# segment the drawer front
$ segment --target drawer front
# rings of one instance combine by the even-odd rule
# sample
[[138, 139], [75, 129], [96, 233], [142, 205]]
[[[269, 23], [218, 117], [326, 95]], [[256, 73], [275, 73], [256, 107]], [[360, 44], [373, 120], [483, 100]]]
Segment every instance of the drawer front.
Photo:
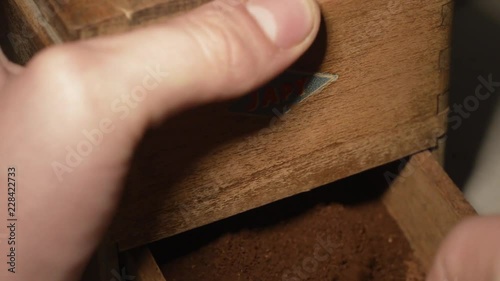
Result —
[[[344, 225], [343, 231], [349, 232], [349, 228], [357, 230], [366, 228], [366, 231], [357, 231], [359, 237], [351, 237], [352, 241], [357, 241], [366, 248], [366, 240], [387, 242], [385, 252], [395, 251], [401, 264], [407, 264], [407, 280], [420, 280], [430, 268], [439, 245], [448, 232], [461, 220], [476, 213], [429, 152], [424, 152], [413, 156], [410, 160], [402, 160], [350, 178], [322, 189], [319, 193], [312, 192], [292, 198], [289, 203], [284, 202], [253, 212], [251, 216], [239, 216], [238, 222], [248, 220], [246, 227], [234, 227], [234, 219], [219, 228], [231, 233], [231, 240], [223, 240], [218, 242], [225, 234], [212, 235], [214, 227], [188, 234], [184, 240], [176, 237], [176, 244], [154, 243], [120, 253], [115, 252], [116, 261], [120, 255], [120, 260], [130, 275], [135, 276], [140, 280], [160, 281], [173, 279], [173, 276], [164, 276], [160, 267], [165, 270], [165, 258], [160, 256], [164, 253], [168, 256], [171, 251], [179, 251], [178, 242], [190, 249], [181, 252], [189, 256], [196, 251], [211, 255], [224, 253], [224, 249], [230, 252], [236, 245], [248, 248], [248, 241], [266, 239], [262, 233], [276, 236], [277, 229], [283, 228], [286, 234], [283, 238], [290, 243], [294, 241], [300, 244], [303, 239], [294, 240], [289, 225], [291, 219], [303, 225], [306, 218], [313, 225], [314, 216], [331, 212], [328, 208], [339, 207], [337, 201], [343, 206], [334, 210], [345, 215], [361, 214], [380, 223], [376, 216], [385, 216], [377, 211], [373, 214], [365, 211], [373, 212], [373, 200], [377, 200], [397, 224], [408, 242], [412, 255], [408, 257], [396, 241], [401, 242], [396, 230], [388, 230], [389, 234], [373, 233], [368, 223], [359, 225], [365, 220], [357, 218]], [[272, 214], [272, 225], [261, 222], [268, 220], [256, 218], [276, 207], [282, 208], [293, 205], [298, 199], [305, 204], [311, 204], [311, 198], [316, 198], [318, 202], [299, 212], [294, 211], [291, 217]], [[341, 252], [350, 249], [342, 235], [338, 236], [331, 232], [331, 226], [321, 230], [315, 229], [314, 233], [322, 237], [336, 237], [332, 245], [343, 245], [335, 251], [335, 257], [344, 256]], [[270, 250], [264, 247], [258, 257], [264, 259], [267, 253], [272, 256], [282, 256], [278, 250], [287, 247], [275, 247]], [[219, 260], [213, 266], [225, 269], [235, 265], [229, 260], [223, 261]], [[322, 259], [317, 263], [323, 267], [327, 263], [335, 269], [337, 261], [331, 256], [329, 260]], [[336, 274], [352, 274], [348, 267], [364, 266], [356, 263], [341, 268]], [[351, 194], [345, 199], [346, 193], [342, 193], [350, 184], [352, 190], [366, 191], [362, 194]], [[196, 257], [185, 264], [193, 268], [211, 266], [206, 264], [196, 264]], [[330, 219], [325, 220], [325, 224], [336, 225], [336, 221], [343, 218], [335, 215]], [[395, 269], [394, 265], [378, 260], [378, 267]], [[252, 250], [247, 249], [256, 271], [261, 270], [256, 264]], [[241, 269], [242, 278], [249, 276], [255, 277], [254, 272]], [[309, 249], [299, 261], [308, 259], [314, 248], [309, 245]], [[293, 259], [278, 266], [286, 268], [296, 264]], [[104, 272], [114, 272], [112, 267], [100, 271]], [[208, 244], [204, 242], [203, 234], [208, 235]], [[306, 242], [311, 244], [318, 243], [317, 240]], [[190, 248], [190, 239], [196, 246]], [[213, 276], [207, 276], [207, 280], [214, 280]], [[318, 209], [319, 205], [328, 207]], [[394, 237], [395, 241], [386, 241]], [[173, 254], [177, 260], [179, 254]], [[102, 261], [101, 265], [110, 265]], [[206, 247], [223, 247], [215, 249]], [[367, 197], [371, 203], [366, 203]], [[305, 229], [301, 235], [306, 235]], [[256, 247], [262, 245], [256, 242]], [[103, 280], [109, 280], [107, 275]], [[101, 280], [95, 278], [87, 280]], [[218, 246], [209, 246], [213, 243]], [[190, 275], [185, 273], [184, 278]]]
[[[270, 203], [435, 146], [438, 138], [445, 133], [447, 79], [448, 75], [448, 46], [452, 4], [447, 0], [377, 0], [369, 1], [355, 0], [345, 1], [319, 0], [325, 18], [318, 39], [309, 51], [292, 69], [303, 74], [275, 87], [286, 90], [290, 84], [306, 98], [289, 109], [272, 99], [256, 116], [245, 114], [245, 101], [236, 101], [203, 107], [178, 116], [150, 132], [139, 148], [128, 181], [123, 206], [113, 227], [113, 234], [122, 250], [154, 241]], [[72, 1], [40, 0], [35, 3], [30, 0], [9, 0], [10, 7], [22, 16], [13, 19], [11, 36], [24, 34], [15, 27], [27, 25], [42, 38], [45, 45], [118, 32], [159, 21], [171, 15], [194, 7], [206, 1], [160, 0]], [[315, 88], [310, 85], [319, 77], [332, 77]], [[36, 16], [43, 15], [47, 24], [41, 25]], [[31, 44], [29, 40], [20, 40], [17, 47]], [[309, 88], [313, 87], [312, 95], [303, 90]], [[19, 54], [20, 61], [28, 59]], [[33, 45], [25, 50], [36, 49]]]

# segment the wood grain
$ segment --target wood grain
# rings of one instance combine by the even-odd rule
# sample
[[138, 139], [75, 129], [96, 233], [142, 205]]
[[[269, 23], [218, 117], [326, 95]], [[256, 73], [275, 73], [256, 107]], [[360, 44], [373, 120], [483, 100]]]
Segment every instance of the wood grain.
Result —
[[[145, 244], [163, 238], [299, 193], [437, 145], [437, 139], [445, 134], [442, 97], [447, 91], [447, 68], [451, 7], [449, 0], [374, 0], [370, 1], [354, 0], [339, 1], [319, 0], [324, 16], [324, 21], [317, 41], [311, 49], [293, 68], [307, 72], [321, 72], [339, 75], [339, 80], [294, 108], [283, 117], [259, 118], [236, 115], [228, 111], [229, 103], [206, 106], [181, 115], [150, 132], [138, 150], [132, 165], [122, 206], [113, 227], [113, 234], [122, 250]], [[61, 40], [66, 41], [119, 32], [166, 18], [177, 12], [199, 5], [205, 1], [169, 0], [116, 1], [74, 0], [62, 5], [64, 0], [39, 0], [37, 5]], [[31, 0], [10, 0], [20, 4]]]
[[384, 203], [407, 237], [415, 253], [416, 257], [427, 271], [430, 267], [435, 254], [442, 240], [453, 227], [467, 216], [477, 215], [475, 211], [464, 198], [462, 193], [454, 184], [430, 152], [423, 152], [412, 157], [400, 175], [394, 182], [383, 199]]
[[124, 31], [134, 27], [157, 21], [160, 18], [171, 15], [191, 9], [209, 1], [210, 0], [168, 0], [113, 0], [95, 1], [80, 0], [76, 1], [64, 0], [41, 0], [37, 2], [41, 10], [50, 21], [52, 26], [57, 29], [58, 32], [64, 40], [72, 40], [92, 37]]
[[15, 54], [11, 59], [20, 64], [26, 64], [31, 57], [46, 46], [63, 42], [57, 33], [46, 21], [37, 5], [31, 0], [25, 0], [21, 1], [13, 0], [8, 0], [1, 3], [3, 9], [7, 20], [8, 27], [5, 36]]
[[[397, 159], [436, 145], [436, 139], [444, 134], [445, 128], [438, 114], [438, 97], [443, 89], [440, 62], [441, 51], [447, 47], [448, 27], [442, 27], [442, 1], [404, 1], [399, 12], [381, 18], [379, 14], [387, 10], [388, 0], [374, 0], [369, 2], [357, 1], [336, 2], [322, 1], [323, 8], [325, 21], [323, 33], [310, 55], [295, 67], [311, 72], [316, 68], [323, 72], [340, 74], [340, 79], [321, 93], [313, 96], [287, 114], [285, 120], [272, 121], [230, 115], [225, 104], [205, 107], [182, 115], [150, 133], [139, 149], [128, 182], [123, 205], [114, 227], [121, 249], [126, 249], [173, 235], [296, 194]], [[318, 52], [323, 46], [325, 55], [323, 59], [318, 59]], [[135, 227], [141, 231], [129, 231]]]
[[[446, 234], [460, 221], [469, 216], [477, 214], [465, 199], [462, 194], [449, 178], [436, 160], [429, 151], [424, 151], [413, 156], [408, 160], [403, 159], [392, 165], [387, 165], [387, 172], [380, 168], [376, 171], [377, 178], [386, 178], [386, 186], [373, 186], [373, 188], [384, 190], [380, 199], [395, 220], [401, 228], [414, 252], [415, 259], [408, 263], [407, 280], [421, 280], [422, 276], [427, 272], [434, 259], [434, 255]], [[150, 280], [160, 280], [158, 274], [158, 267], [147, 247], [139, 247], [141, 248], [123, 252], [128, 256], [133, 257], [138, 260], [145, 260], [146, 266], [142, 266], [145, 275], [154, 276], [159, 279], [146, 279]], [[358, 175], [360, 180], [354, 181], [357, 185], [365, 183], [369, 185], [379, 181], [372, 176]], [[393, 168], [399, 166], [399, 172]]]

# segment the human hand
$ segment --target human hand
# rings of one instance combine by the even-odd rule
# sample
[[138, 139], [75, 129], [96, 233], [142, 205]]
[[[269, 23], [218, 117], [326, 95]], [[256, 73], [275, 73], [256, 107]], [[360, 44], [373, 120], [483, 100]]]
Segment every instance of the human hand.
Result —
[[[9, 167], [15, 167], [17, 208], [16, 213], [16, 274], [0, 270], [0, 280], [48, 280], [53, 281], [77, 279], [103, 235], [116, 209], [122, 190], [122, 182], [135, 146], [148, 126], [161, 121], [177, 112], [199, 104], [237, 97], [264, 83], [284, 70], [310, 46], [319, 28], [319, 9], [314, 0], [218, 0], [164, 23], [122, 35], [57, 46], [46, 50], [38, 55], [24, 68], [10, 63], [2, 56], [0, 67], [0, 182], [7, 184]], [[6, 192], [0, 192], [0, 220], [7, 221], [5, 204], [8, 200]], [[0, 253], [9, 253], [10, 246], [3, 239], [0, 244]], [[74, 158], [74, 151], [78, 151], [81, 162]], [[2, 254], [2, 264], [7, 265], [7, 257]]]
[[479, 217], [466, 220], [454, 229], [442, 245], [438, 253], [433, 266], [429, 275], [427, 281], [500, 281], [500, 217]]

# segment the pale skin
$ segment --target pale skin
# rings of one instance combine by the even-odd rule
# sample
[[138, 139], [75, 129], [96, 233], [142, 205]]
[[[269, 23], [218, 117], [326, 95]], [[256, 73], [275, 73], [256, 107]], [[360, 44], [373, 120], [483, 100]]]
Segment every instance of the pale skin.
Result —
[[[262, 0], [238, 1], [221, 0], [203, 6], [187, 14], [164, 23], [122, 35], [52, 47], [42, 52], [24, 67], [11, 63], [0, 54], [0, 183], [7, 183], [7, 169], [14, 165], [18, 183], [17, 238], [17, 274], [8, 273], [5, 254], [10, 247], [4, 236], [6, 229], [0, 229], [0, 280], [24, 281], [39, 280], [63, 281], [78, 280], [88, 260], [102, 238], [116, 210], [123, 188], [122, 182], [135, 147], [148, 127], [164, 120], [176, 113], [198, 105], [240, 96], [264, 83], [285, 69], [309, 47], [317, 34], [320, 18], [319, 8], [313, 0]], [[500, 277], [500, 218], [473, 218], [458, 227], [445, 242], [437, 257], [436, 262], [429, 276], [428, 281], [498, 281]], [[103, 119], [110, 120], [114, 130], [105, 136], [96, 151], [86, 156], [83, 162], [69, 172], [58, 174], [54, 172], [53, 161], [64, 163], [67, 153], [66, 146], [76, 146], [82, 139], [82, 130], [98, 129]], [[154, 87], [148, 87], [147, 97], [130, 109], [130, 114], [121, 119], [110, 105], [117, 99], [123, 99], [138, 86], [143, 85], [148, 68], [159, 68], [164, 75]], [[7, 214], [3, 205], [8, 199], [5, 191], [0, 192], [0, 221], [6, 222]]]

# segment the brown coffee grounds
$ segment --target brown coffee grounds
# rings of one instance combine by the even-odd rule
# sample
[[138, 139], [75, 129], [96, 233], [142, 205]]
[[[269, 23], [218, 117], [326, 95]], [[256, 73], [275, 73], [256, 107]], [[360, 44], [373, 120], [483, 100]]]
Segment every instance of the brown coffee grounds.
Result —
[[[413, 258], [411, 249], [401, 230], [382, 204], [374, 198], [366, 198], [379, 193], [376, 187], [372, 190], [338, 186], [345, 184], [350, 185], [358, 181], [350, 179], [339, 184], [294, 197], [163, 241], [154, 245], [152, 249], [168, 281], [241, 281], [245, 280], [266, 281], [300, 281], [304, 280], [319, 281], [378, 281], [424, 280]], [[356, 194], [363, 194], [365, 198], [356, 199]], [[348, 189], [355, 194], [344, 192]]]

